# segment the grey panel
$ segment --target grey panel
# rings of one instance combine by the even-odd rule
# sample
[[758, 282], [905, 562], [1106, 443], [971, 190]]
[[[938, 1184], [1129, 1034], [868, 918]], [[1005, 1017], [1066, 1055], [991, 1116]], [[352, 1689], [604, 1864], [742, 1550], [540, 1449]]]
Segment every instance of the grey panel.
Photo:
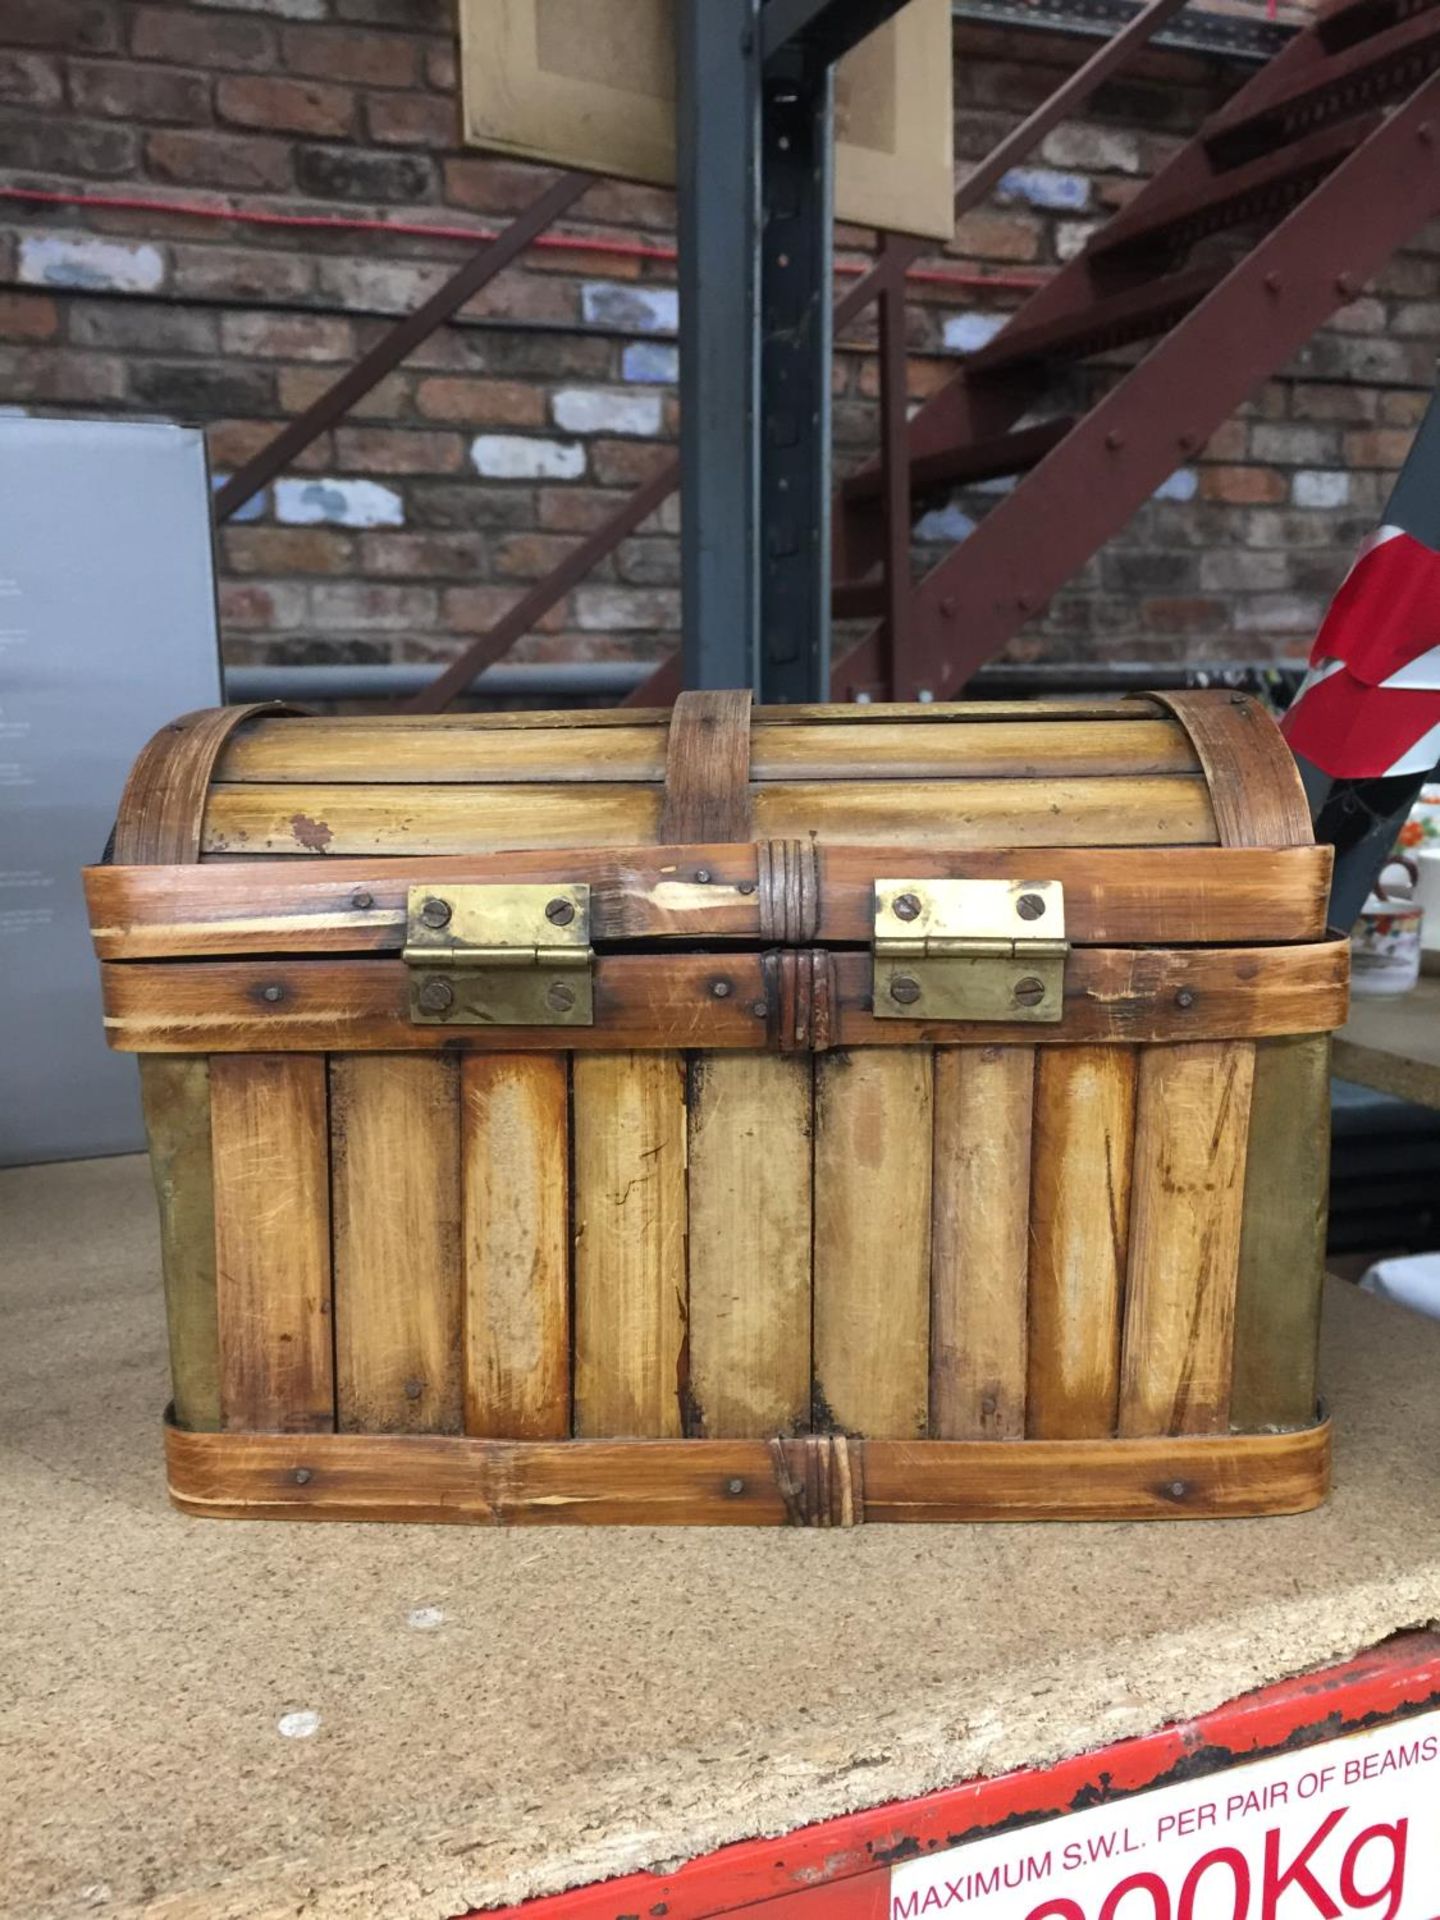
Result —
[[221, 700], [207, 468], [202, 434], [169, 425], [0, 417], [0, 1165], [138, 1150], [143, 1143], [135, 1063], [107, 1050], [79, 870], [101, 858], [126, 773], [145, 740], [168, 718]]

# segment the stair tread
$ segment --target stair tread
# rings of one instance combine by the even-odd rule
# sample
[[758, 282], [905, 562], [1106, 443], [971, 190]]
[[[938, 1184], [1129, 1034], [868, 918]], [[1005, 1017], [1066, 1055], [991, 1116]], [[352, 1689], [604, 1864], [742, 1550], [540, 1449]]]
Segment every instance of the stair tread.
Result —
[[1198, 137], [1212, 158], [1222, 165], [1238, 164], [1264, 145], [1282, 142], [1302, 118], [1307, 124], [1298, 130], [1309, 132], [1324, 121], [1378, 106], [1391, 92], [1417, 83], [1432, 62], [1440, 66], [1440, 9], [1430, 8], [1306, 68], [1293, 85], [1253, 107], [1245, 107], [1243, 97], [1221, 110], [1202, 127]]
[[[1074, 416], [1063, 416], [1002, 434], [990, 436], [913, 458], [910, 467], [912, 491], [918, 494], [1028, 471], [1074, 427]], [[878, 499], [883, 483], [878, 465], [854, 475], [841, 484], [846, 503], [858, 504]]]
[[1264, 199], [1292, 185], [1305, 192], [1365, 140], [1382, 118], [1377, 112], [1320, 131], [1303, 140], [1208, 179], [1188, 191], [1142, 198], [1114, 217], [1093, 240], [1088, 253], [1094, 260], [1171, 241], [1189, 243], [1265, 213]]
[[1037, 359], [1080, 358], [1159, 333], [1203, 299], [1226, 274], [1225, 266], [1208, 264], [1153, 278], [1138, 286], [1099, 298], [1027, 327], [1016, 321], [967, 363], [966, 376], [994, 374]]

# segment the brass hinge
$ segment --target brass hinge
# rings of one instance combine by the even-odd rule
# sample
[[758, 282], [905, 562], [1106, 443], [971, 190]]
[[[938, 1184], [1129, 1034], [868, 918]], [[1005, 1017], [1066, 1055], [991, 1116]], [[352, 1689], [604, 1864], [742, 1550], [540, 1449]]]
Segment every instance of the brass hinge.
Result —
[[874, 892], [873, 1012], [877, 1018], [1052, 1023], [1062, 1019], [1066, 953], [1063, 885], [1054, 881], [971, 879], [906, 880], [876, 880]]
[[408, 895], [405, 961], [414, 971], [410, 982], [410, 1014], [415, 1023], [440, 1025], [583, 1026], [593, 1025], [593, 951], [590, 944], [590, 887], [586, 884], [544, 886], [495, 883], [411, 888]]

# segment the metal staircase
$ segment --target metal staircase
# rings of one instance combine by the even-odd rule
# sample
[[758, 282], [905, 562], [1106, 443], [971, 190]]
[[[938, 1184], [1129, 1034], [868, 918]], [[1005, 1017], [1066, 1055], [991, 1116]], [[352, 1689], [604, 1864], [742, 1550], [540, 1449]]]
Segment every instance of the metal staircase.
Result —
[[[887, 578], [886, 477], [879, 462], [841, 483], [835, 514], [835, 618], [886, 615], [835, 667], [835, 697], [953, 697], [1236, 408], [1440, 208], [1440, 0], [1346, 0], [1324, 12], [1200, 129], [1193, 141], [913, 417], [905, 437], [911, 513], [954, 486], [1013, 474], [1017, 480], [970, 535], [915, 585]], [[1148, 348], [1079, 412], [1049, 413], [1056, 383], [1080, 362], [1140, 343]]]

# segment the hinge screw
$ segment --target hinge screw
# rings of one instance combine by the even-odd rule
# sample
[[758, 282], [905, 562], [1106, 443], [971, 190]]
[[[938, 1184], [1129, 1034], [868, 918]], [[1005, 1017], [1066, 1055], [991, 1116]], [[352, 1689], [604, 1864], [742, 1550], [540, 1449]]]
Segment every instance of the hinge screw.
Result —
[[425, 926], [437, 930], [446, 926], [452, 918], [452, 908], [448, 902], [437, 897], [432, 897], [425, 900], [421, 907], [420, 918]]
[[550, 984], [546, 995], [547, 1003], [553, 1011], [564, 1013], [572, 1010], [575, 1004], [575, 994], [573, 989], [560, 981]]
[[1046, 910], [1046, 905], [1042, 896], [1034, 893], [1021, 894], [1017, 902], [1017, 912], [1019, 917], [1027, 921], [1032, 921], [1042, 916]]
[[545, 908], [545, 916], [548, 922], [557, 925], [566, 925], [573, 921], [575, 914], [575, 907], [570, 901], [563, 898], [556, 898], [549, 901]]
[[425, 981], [420, 990], [419, 1003], [422, 1010], [429, 1013], [444, 1013], [450, 1009], [455, 999], [454, 988], [448, 980], [440, 978]]
[[1016, 1004], [1027, 1007], [1037, 1006], [1043, 999], [1045, 992], [1044, 984], [1038, 977], [1026, 976], [1018, 981], [1013, 990], [1013, 998]]
[[918, 1001], [921, 996], [921, 988], [919, 982], [911, 976], [901, 975], [892, 978], [889, 988], [890, 997], [899, 1004], [910, 1005]]
[[917, 896], [911, 893], [903, 893], [895, 898], [893, 910], [897, 918], [909, 922], [919, 917], [921, 910], [921, 904]]

